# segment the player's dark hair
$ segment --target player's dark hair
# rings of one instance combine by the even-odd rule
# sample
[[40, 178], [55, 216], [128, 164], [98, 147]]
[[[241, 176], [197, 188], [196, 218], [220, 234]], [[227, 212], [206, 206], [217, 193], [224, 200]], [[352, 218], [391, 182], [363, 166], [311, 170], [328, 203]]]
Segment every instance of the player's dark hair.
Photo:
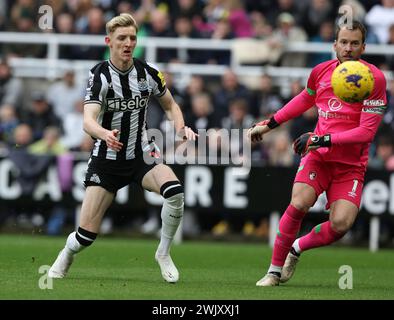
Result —
[[360, 21], [354, 20], [353, 21], [348, 24], [349, 23], [338, 24], [337, 22], [336, 26], [335, 37], [336, 42], [338, 39], [339, 31], [344, 28], [348, 29], [349, 30], [360, 30], [362, 34], [362, 42], [365, 43], [366, 36], [366, 32], [367, 32], [365, 27]]

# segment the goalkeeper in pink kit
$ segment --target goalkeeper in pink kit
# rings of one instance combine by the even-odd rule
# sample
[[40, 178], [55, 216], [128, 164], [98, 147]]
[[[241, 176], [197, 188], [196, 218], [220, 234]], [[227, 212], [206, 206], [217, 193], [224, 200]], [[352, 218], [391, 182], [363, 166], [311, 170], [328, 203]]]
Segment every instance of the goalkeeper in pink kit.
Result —
[[[271, 264], [266, 275], [255, 284], [259, 286], [274, 286], [287, 281], [292, 277], [301, 253], [310, 249], [328, 245], [340, 239], [352, 226], [359, 211], [360, 203], [370, 144], [373, 140], [382, 118], [387, 103], [386, 94], [386, 83], [383, 73], [373, 65], [359, 59], [365, 48], [366, 30], [360, 22], [354, 21], [349, 26], [345, 25], [337, 27], [334, 48], [337, 58], [317, 65], [311, 72], [305, 89], [275, 114], [271, 119], [262, 121], [249, 129], [248, 135], [252, 142], [261, 141], [264, 134], [285, 122], [299, 116], [309, 108], [317, 106], [319, 117], [314, 133], [305, 133], [294, 141], [294, 151], [302, 157], [294, 182], [290, 204], [280, 219], [279, 226], [273, 249]], [[339, 64], [349, 60], [358, 60], [369, 67], [374, 77], [375, 83], [373, 91], [366, 100], [354, 103], [346, 103], [335, 96], [331, 86], [331, 74]], [[309, 234], [296, 239], [303, 218], [316, 201], [319, 195], [325, 191], [328, 199], [327, 207], [330, 211], [329, 220], [314, 227]]]

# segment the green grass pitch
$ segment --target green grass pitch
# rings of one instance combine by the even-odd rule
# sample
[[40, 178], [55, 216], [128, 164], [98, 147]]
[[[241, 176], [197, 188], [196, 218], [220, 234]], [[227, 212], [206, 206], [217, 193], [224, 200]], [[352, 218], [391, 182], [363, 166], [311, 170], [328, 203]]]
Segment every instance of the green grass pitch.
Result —
[[[64, 243], [66, 237], [50, 237], [39, 235], [0, 235], [0, 274], [1, 282], [0, 299], [24, 300], [37, 299], [90, 299], [121, 300], [125, 299], [138, 300], [235, 300], [326, 299], [344, 300], [349, 299], [394, 299], [394, 250], [381, 250], [374, 254], [365, 249], [337, 247], [320, 248], [304, 253], [298, 266], [294, 278], [279, 287], [263, 288], [255, 286], [256, 281], [263, 276], [269, 264], [271, 251], [265, 243], [235, 243], [187, 241], [172, 247], [172, 256], [180, 271], [181, 278], [177, 284], [167, 284], [161, 277], [159, 268], [154, 259], [154, 254], [158, 241], [151, 240], [99, 237], [93, 246], [82, 252], [76, 258], [67, 278], [53, 280], [53, 289], [39, 289], [39, 279], [44, 275], [39, 273], [40, 265], [51, 265]], [[351, 266], [353, 275], [353, 289], [340, 289], [338, 283], [342, 275], [338, 269], [343, 265]]]

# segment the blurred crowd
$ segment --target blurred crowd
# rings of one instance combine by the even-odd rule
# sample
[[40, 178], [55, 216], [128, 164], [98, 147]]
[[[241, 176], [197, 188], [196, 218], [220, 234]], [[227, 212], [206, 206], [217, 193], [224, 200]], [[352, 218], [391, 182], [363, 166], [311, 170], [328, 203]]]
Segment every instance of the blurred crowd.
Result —
[[[0, 31], [29, 32], [52, 32], [62, 34], [75, 34], [100, 35], [105, 33], [105, 23], [112, 17], [123, 12], [129, 12], [134, 15], [140, 27], [138, 37], [166, 37], [216, 39], [257, 39], [262, 40], [257, 51], [244, 50], [249, 47], [242, 43], [240, 56], [248, 55], [251, 61], [255, 59], [261, 63], [274, 63], [282, 65], [314, 66], [322, 60], [330, 58], [329, 54], [321, 54], [310, 57], [303, 55], [281, 55], [281, 47], [291, 41], [333, 42], [335, 30], [335, 23], [340, 5], [349, 5], [354, 17], [365, 23], [368, 27], [367, 43], [386, 44], [394, 44], [394, 0], [264, 0], [260, 1], [248, 0], [73, 0], [0, 0]], [[229, 63], [229, 54], [225, 52], [189, 50], [163, 49], [158, 51], [159, 62], [203, 63], [224, 64]], [[83, 46], [63, 46], [60, 51], [60, 57], [66, 59], [76, 59], [101, 60], [109, 55], [105, 47]], [[36, 44], [31, 44], [27, 47], [22, 44], [5, 44], [2, 50], [5, 56], [45, 57], [46, 47]], [[40, 17], [38, 10], [41, 5], [49, 5], [53, 12], [53, 28], [41, 30], [38, 21]], [[382, 68], [394, 68], [394, 60], [392, 56], [373, 57]], [[136, 56], [144, 56], [141, 48], [136, 52]], [[261, 43], [265, 43], [268, 50], [264, 50]]]
[[[358, 19], [364, 22], [368, 28], [367, 43], [382, 44], [394, 44], [394, 0], [370, 1], [347, 0], [341, 1], [317, 0], [268, 0], [264, 1], [246, 0], [175, 0], [165, 1], [143, 0], [138, 1], [102, 0], [0, 0], [0, 31], [33, 32], [52, 32], [66, 34], [105, 35], [105, 21], [122, 12], [132, 12], [140, 26], [138, 37], [176, 37], [210, 39], [259, 40], [270, 49], [259, 53], [259, 57], [253, 56], [253, 50], [245, 50], [250, 44], [243, 42], [236, 54], [247, 63], [283, 66], [312, 67], [321, 62], [331, 58], [331, 54], [287, 54], [280, 51], [284, 44], [292, 41], [333, 42], [335, 35], [335, 24], [339, 6], [345, 4], [349, 5]], [[23, 79], [15, 77], [8, 61], [13, 57], [46, 57], [46, 46], [3, 43], [0, 48], [0, 152], [10, 158], [20, 170], [24, 188], [24, 194], [28, 195], [32, 188], [49, 164], [79, 153], [89, 155], [94, 141], [82, 131], [84, 87], [77, 83], [74, 72], [70, 69], [59, 79], [48, 84], [44, 89], [29, 91]], [[245, 137], [242, 132], [258, 120], [269, 117], [304, 88], [305, 79], [293, 79], [288, 90], [283, 90], [270, 75], [264, 73], [251, 87], [229, 68], [221, 77], [193, 75], [187, 84], [180, 87], [175, 85], [174, 75], [163, 69], [168, 87], [183, 110], [187, 124], [195, 130], [210, 129], [217, 132], [217, 143], [214, 148], [220, 149], [220, 128], [240, 130], [241, 143], [235, 144], [234, 148], [242, 148]], [[267, 136], [263, 143], [252, 145], [252, 165], [296, 166], [300, 158], [292, 153], [292, 141], [304, 132], [313, 131], [317, 118], [317, 110], [313, 108], [298, 118], [282, 126]], [[394, 170], [394, 79], [388, 82], [388, 109], [371, 149], [369, 167], [377, 169]], [[230, 64], [230, 52], [166, 49], [158, 49], [158, 62], [165, 63]], [[65, 46], [60, 48], [60, 59], [99, 60], [108, 59], [108, 50], [104, 47], [87, 46]], [[165, 132], [168, 128], [164, 113], [155, 101], [150, 102], [148, 117], [148, 127], [161, 129]], [[51, 5], [54, 15], [54, 30], [41, 30], [38, 26], [38, 7], [43, 4]], [[374, 63], [383, 70], [394, 70], [394, 55], [366, 56], [367, 61]], [[50, 208], [50, 217], [54, 217], [48, 233], [57, 233], [62, 222], [55, 219], [65, 216], [63, 207]], [[134, 55], [144, 59], [144, 50], [138, 47]], [[220, 234], [224, 226], [219, 224], [215, 230]], [[254, 228], [246, 224], [245, 233]], [[28, 162], [30, 167], [28, 173], [24, 168]], [[242, 157], [243, 149], [237, 152]], [[262, 227], [266, 231], [266, 221]]]

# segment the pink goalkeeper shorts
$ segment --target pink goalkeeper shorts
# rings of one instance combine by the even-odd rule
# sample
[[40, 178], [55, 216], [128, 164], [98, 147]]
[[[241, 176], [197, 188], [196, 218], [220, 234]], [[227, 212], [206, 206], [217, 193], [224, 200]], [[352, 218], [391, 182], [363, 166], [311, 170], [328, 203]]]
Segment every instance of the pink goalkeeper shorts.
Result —
[[326, 206], [327, 210], [334, 201], [341, 199], [347, 200], [353, 203], [359, 208], [360, 204], [363, 186], [365, 171], [364, 167], [353, 166], [348, 164], [329, 162], [325, 162], [320, 155], [314, 152], [311, 152], [302, 159], [295, 178], [294, 183], [298, 182], [305, 183], [313, 187], [318, 197], [325, 190], [328, 202]]

